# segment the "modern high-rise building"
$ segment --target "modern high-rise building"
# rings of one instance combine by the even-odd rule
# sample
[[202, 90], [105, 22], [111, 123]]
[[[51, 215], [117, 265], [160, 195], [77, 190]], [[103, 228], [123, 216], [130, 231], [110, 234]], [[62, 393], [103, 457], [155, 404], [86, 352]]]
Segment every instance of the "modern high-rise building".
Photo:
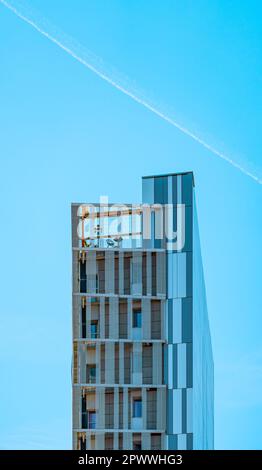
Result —
[[213, 449], [214, 406], [213, 387], [213, 362], [194, 193], [194, 180], [192, 172], [175, 174], [143, 177], [142, 182], [142, 204], [111, 204], [104, 196], [99, 203], [72, 204], [73, 296], [73, 449], [132, 449], [136, 450], [167, 449], [177, 450], [190, 449]]

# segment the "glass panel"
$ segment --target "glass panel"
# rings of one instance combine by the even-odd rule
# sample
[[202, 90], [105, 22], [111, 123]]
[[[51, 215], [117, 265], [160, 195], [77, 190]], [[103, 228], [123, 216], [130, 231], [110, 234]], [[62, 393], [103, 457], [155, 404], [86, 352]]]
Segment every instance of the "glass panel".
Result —
[[141, 328], [142, 326], [142, 315], [141, 311], [134, 311], [133, 314], [133, 327], [136, 328]]
[[134, 441], [133, 446], [133, 450], [141, 450], [142, 448], [141, 441]]
[[97, 338], [98, 325], [96, 321], [95, 322], [91, 322], [91, 338], [93, 339]]
[[136, 418], [141, 418], [142, 416], [142, 403], [141, 399], [135, 399], [133, 402], [133, 417]]
[[82, 429], [87, 429], [87, 414], [88, 413], [84, 412], [82, 414]]
[[94, 411], [89, 411], [88, 414], [88, 428], [91, 429], [95, 429], [96, 427], [96, 412]]
[[95, 383], [96, 381], [96, 365], [87, 365], [87, 383]]

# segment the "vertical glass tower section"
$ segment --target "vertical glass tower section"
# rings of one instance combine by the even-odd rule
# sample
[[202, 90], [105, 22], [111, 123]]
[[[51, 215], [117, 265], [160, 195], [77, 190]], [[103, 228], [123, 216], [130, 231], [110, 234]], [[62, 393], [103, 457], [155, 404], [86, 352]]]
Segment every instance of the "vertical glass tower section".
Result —
[[201, 256], [194, 191], [194, 181], [192, 172], [186, 173], [144, 177], [142, 189], [143, 197], [143, 203], [157, 208], [159, 204], [167, 208], [162, 215], [162, 221], [158, 221], [158, 226], [162, 224], [162, 231], [158, 229], [156, 234], [156, 213], [152, 213], [151, 234], [151, 239], [143, 242], [152, 248], [161, 248], [166, 250], [166, 275], [167, 283], [165, 316], [166, 333], [166, 343], [164, 355], [164, 380], [167, 388], [166, 397], [166, 449], [212, 449], [214, 444], [213, 431], [214, 424], [213, 409], [214, 404], [213, 391], [213, 361], [208, 319], [205, 288]]

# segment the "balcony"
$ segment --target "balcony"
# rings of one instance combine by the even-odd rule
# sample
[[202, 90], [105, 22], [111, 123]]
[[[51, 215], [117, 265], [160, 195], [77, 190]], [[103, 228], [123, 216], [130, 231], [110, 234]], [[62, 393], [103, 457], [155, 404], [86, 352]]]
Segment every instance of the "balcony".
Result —
[[110, 205], [97, 204], [93, 205], [79, 206], [78, 211], [78, 228], [79, 248], [111, 249], [130, 248], [138, 248], [142, 246], [142, 210], [141, 206], [125, 205]]

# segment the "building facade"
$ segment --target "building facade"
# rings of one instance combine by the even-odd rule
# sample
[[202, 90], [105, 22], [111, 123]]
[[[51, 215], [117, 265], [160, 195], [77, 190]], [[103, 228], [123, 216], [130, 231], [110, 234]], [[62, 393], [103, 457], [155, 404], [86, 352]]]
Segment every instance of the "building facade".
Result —
[[136, 450], [167, 449], [213, 449], [213, 363], [195, 203], [193, 173], [188, 173], [146, 177], [142, 179], [143, 202], [139, 205], [121, 204], [110, 204], [104, 200], [97, 204], [72, 204], [73, 300], [73, 449], [132, 449]]

